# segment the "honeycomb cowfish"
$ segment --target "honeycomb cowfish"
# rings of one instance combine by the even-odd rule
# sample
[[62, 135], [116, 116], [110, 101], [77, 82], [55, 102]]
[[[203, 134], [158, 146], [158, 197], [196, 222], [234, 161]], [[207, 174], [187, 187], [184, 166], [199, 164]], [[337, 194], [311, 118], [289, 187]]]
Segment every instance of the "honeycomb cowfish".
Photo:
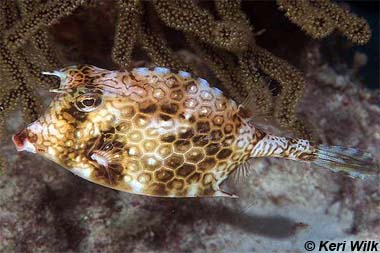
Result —
[[95, 183], [121, 191], [152, 196], [171, 197], [236, 196], [220, 189], [221, 183], [252, 158], [261, 157], [273, 157], [289, 159], [307, 163], [336, 171], [343, 171], [352, 176], [378, 174], [380, 170], [370, 154], [354, 148], [346, 148], [337, 146], [313, 145], [309, 140], [275, 136], [256, 126], [254, 115], [250, 114], [248, 109], [225, 96], [220, 89], [211, 86], [205, 79], [194, 77], [188, 72], [181, 71], [174, 73], [165, 67], [138, 68], [128, 71], [111, 71], [88, 65], [68, 67], [55, 72], [42, 72], [60, 78], [60, 86], [49, 91], [56, 93], [48, 109], [40, 118], [12, 137], [14, 143], [18, 151], [27, 151], [40, 154], [79, 176]]

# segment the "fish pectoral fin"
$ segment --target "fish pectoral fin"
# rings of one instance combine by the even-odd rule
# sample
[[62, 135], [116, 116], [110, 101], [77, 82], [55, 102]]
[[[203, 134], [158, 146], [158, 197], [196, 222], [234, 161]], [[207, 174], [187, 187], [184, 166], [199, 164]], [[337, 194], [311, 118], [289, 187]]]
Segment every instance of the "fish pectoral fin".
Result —
[[230, 193], [220, 190], [216, 190], [218, 191], [215, 191], [213, 196], [216, 197], [223, 197], [236, 198], [240, 198], [237, 195]]
[[252, 159], [249, 160], [239, 165], [230, 175], [227, 179], [227, 180], [231, 180], [233, 185], [237, 185], [241, 184], [244, 180], [250, 176], [250, 173], [252, 165]]

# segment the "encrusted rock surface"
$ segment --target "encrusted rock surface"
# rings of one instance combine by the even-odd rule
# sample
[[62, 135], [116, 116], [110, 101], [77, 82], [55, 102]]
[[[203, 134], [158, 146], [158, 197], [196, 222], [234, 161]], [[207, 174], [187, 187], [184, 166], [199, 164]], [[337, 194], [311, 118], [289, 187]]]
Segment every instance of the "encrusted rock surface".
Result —
[[[308, 240], [330, 240], [341, 241], [353, 239], [376, 239], [380, 233], [380, 178], [371, 178], [364, 180], [353, 179], [344, 175], [294, 162], [275, 159], [258, 159], [253, 162], [250, 175], [238, 183], [228, 182], [229, 189], [239, 195], [239, 199], [220, 198], [190, 199], [162, 199], [122, 193], [93, 184], [77, 177], [53, 163], [30, 153], [17, 153], [9, 138], [0, 148], [9, 165], [0, 174], [0, 252], [161, 252], [304, 252], [303, 244]], [[354, 146], [367, 150], [380, 159], [380, 96], [373, 91], [368, 91], [347, 77], [340, 76], [327, 66], [308, 73], [307, 88], [300, 110], [315, 128], [317, 138], [327, 144]], [[19, 115], [15, 112], [7, 123], [9, 134], [23, 128]]]

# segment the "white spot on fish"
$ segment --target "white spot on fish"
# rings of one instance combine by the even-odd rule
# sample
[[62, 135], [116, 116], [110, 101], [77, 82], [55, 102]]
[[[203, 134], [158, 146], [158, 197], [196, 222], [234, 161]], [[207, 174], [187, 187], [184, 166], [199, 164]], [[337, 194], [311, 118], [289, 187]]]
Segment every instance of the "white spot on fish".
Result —
[[170, 128], [174, 127], [174, 121], [170, 119], [171, 120], [162, 120], [160, 123], [161, 127], [166, 128]]
[[187, 72], [183, 71], [179, 71], [178, 74], [180, 76], [184, 78], [190, 78], [191, 76], [191, 74]]
[[240, 142], [239, 140], [237, 144], [238, 148], [242, 148], [246, 145], [244, 140], [240, 140]]
[[123, 178], [123, 179], [125, 183], [129, 183], [132, 179], [133, 178], [129, 175], [125, 175]]
[[83, 178], [86, 179], [90, 178], [90, 177], [92, 170], [93, 169], [87, 168], [74, 168], [70, 170], [72, 171], [71, 172], [78, 176]]
[[205, 115], [207, 115], [211, 112], [209, 108], [207, 107], [201, 107], [200, 110], [200, 114]]
[[23, 143], [23, 146], [18, 148], [16, 144], [17, 151], [27, 151], [32, 153], [36, 153], [36, 149], [32, 143], [30, 143], [28, 139], [25, 139]]
[[191, 113], [187, 111], [185, 111], [184, 116], [186, 120], [188, 120], [192, 117], [192, 113]]
[[137, 152], [136, 148], [132, 147], [131, 147], [128, 152], [129, 155], [132, 156], [136, 155], [137, 153]]
[[193, 108], [197, 105], [197, 101], [193, 99], [189, 99], [185, 101], [185, 107], [189, 108]]
[[94, 152], [91, 156], [91, 159], [95, 161], [100, 165], [106, 167], [108, 166], [108, 159], [105, 157], [95, 153]]
[[229, 99], [229, 101], [232, 106], [232, 107], [237, 108], [237, 105], [235, 101], [231, 99]]
[[215, 87], [214, 86], [213, 90], [216, 95], [222, 95], [223, 93], [221, 90]]
[[160, 67], [155, 67], [153, 71], [158, 74], [168, 74], [170, 71], [168, 68]]
[[190, 185], [188, 189], [187, 196], [192, 197], [196, 197], [198, 192], [198, 186], [195, 184], [191, 184], [193, 185]]
[[49, 134], [54, 136], [60, 139], [64, 137], [64, 135], [59, 132], [52, 123], [48, 128], [48, 130]]
[[29, 125], [27, 129], [36, 134], [38, 133], [42, 133], [43, 132], [43, 128], [41, 124], [37, 121], [35, 122], [30, 125]]
[[128, 183], [131, 187], [133, 191], [133, 192], [138, 193], [140, 193], [143, 187], [143, 184], [140, 183], [136, 180], [132, 180], [132, 181]]
[[164, 92], [160, 89], [155, 89], [153, 92], [153, 97], [158, 98], [156, 99], [161, 99], [165, 96]]
[[81, 132], [80, 132], [78, 129], [75, 133], [76, 138], [80, 139], [82, 136]]
[[52, 158], [56, 157], [56, 152], [54, 148], [50, 147], [48, 147], [47, 152]]
[[149, 69], [145, 67], [140, 67], [142, 68], [136, 68], [135, 71], [140, 75], [141, 75], [145, 76], [149, 74]]
[[147, 161], [148, 165], [155, 165], [157, 162], [157, 160], [153, 158], [149, 158]]
[[208, 82], [206, 82], [208, 81], [202, 78], [198, 78], [197, 80], [199, 83], [201, 88], [204, 89], [209, 89], [210, 87]]
[[201, 98], [205, 100], [212, 100], [213, 97], [211, 93], [207, 91], [202, 91], [201, 94]]
[[[187, 124], [183, 124], [176, 122], [172, 121], [174, 120], [163, 121], [159, 120], [160, 121], [155, 120], [151, 120], [147, 126], [148, 129], [154, 129], [159, 135], [163, 135], [169, 133], [175, 132], [182, 128], [187, 128], [190, 126]], [[189, 116], [190, 117], [191, 117], [190, 113]]]

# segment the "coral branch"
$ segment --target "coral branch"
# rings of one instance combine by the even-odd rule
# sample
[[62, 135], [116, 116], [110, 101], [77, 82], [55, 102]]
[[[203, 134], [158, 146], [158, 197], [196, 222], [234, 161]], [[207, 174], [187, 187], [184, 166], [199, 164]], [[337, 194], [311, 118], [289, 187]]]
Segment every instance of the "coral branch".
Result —
[[43, 25], [51, 25], [58, 22], [60, 18], [70, 15], [75, 9], [85, 2], [84, 0], [79, 1], [77, 0], [69, 0], [65, 1], [50, 1], [46, 4], [41, 5], [32, 13], [27, 17], [16, 24], [10, 29], [6, 32], [4, 37], [6, 46], [7, 46], [13, 50], [15, 50], [19, 48], [26, 43], [27, 40], [40, 29]]
[[297, 111], [296, 111], [298, 103], [303, 93], [304, 87], [304, 80], [300, 72], [283, 60], [274, 56], [266, 50], [258, 46], [252, 51], [257, 58], [257, 62], [259, 67], [262, 71], [273, 79], [279, 82], [281, 89], [280, 96], [277, 98], [274, 110], [274, 116], [283, 128], [291, 128], [295, 126], [297, 118]]
[[[221, 82], [222, 87], [227, 96], [265, 115], [272, 113], [281, 126], [297, 132], [301, 136], [308, 136], [307, 128], [297, 116], [297, 108], [304, 89], [304, 81], [300, 72], [285, 61], [274, 56], [267, 50], [256, 45], [253, 33], [254, 29], [246, 15], [241, 9], [241, 0], [214, 0], [215, 8], [206, 9], [201, 1], [179, 0], [154, 0], [150, 1], [132, 0], [99, 1], [87, 0], [24, 0], [20, 1], [0, 0], [0, 122], [6, 114], [20, 104], [25, 108], [24, 114], [36, 117], [41, 105], [39, 101], [41, 97], [35, 94], [38, 88], [50, 86], [53, 80], [40, 74], [42, 69], [54, 69], [62, 66], [62, 60], [57, 49], [61, 48], [51, 36], [51, 31], [55, 35], [53, 24], [57, 23], [64, 17], [71, 15], [77, 9], [79, 14], [101, 6], [100, 13], [107, 12], [109, 18], [115, 13], [117, 17], [114, 41], [111, 56], [114, 62], [122, 68], [128, 68], [133, 62], [134, 53], [140, 53], [142, 48], [149, 57], [152, 64], [166, 67], [176, 70], [186, 70], [192, 73], [195, 68], [184, 63], [169, 45], [175, 45], [167, 40], [168, 34], [180, 39], [187, 38], [178, 45], [185, 48], [190, 47], [200, 56]], [[355, 44], [364, 44], [369, 40], [371, 33], [367, 22], [328, 0], [277, 0], [278, 6], [290, 20], [314, 38], [324, 38], [334, 31], [339, 31]], [[268, 76], [278, 82], [279, 96], [275, 98], [269, 88], [266, 80]], [[90, 28], [94, 19], [85, 19], [91, 25], [83, 27]], [[92, 55], [91, 47], [82, 46], [78, 48], [85, 48]], [[70, 36], [75, 33], [70, 30]]]
[[141, 8], [139, 0], [132, 0], [130, 1], [122, 0], [117, 1], [118, 11], [118, 18], [116, 28], [116, 32], [114, 41], [114, 45], [112, 51], [112, 58], [115, 63], [122, 67], [127, 68], [131, 62], [132, 52], [136, 42], [139, 25], [139, 17], [141, 14]]
[[[40, 56], [44, 58], [42, 63], [40, 59], [28, 65], [34, 64], [47, 69], [48, 66], [51, 69], [57, 69], [62, 66], [61, 60], [60, 60], [58, 55], [55, 50], [53, 50], [52, 40], [45, 26], [43, 26], [31, 37], [31, 41], [35, 49], [37, 49]], [[20, 11], [22, 18], [27, 18], [33, 11], [37, 7], [41, 5], [41, 1], [31, 0], [25, 0], [19, 2]], [[47, 80], [39, 72], [39, 69], [35, 75], [40, 77], [38, 78]], [[33, 68], [36, 69], [36, 67]]]
[[[1, 67], [0, 72], [6, 75], [8, 82], [12, 85], [2, 85], [0, 90], [0, 94], [2, 94], [0, 102], [0, 111], [4, 111], [12, 109], [15, 103], [16, 99], [19, 99], [23, 105], [23, 109], [29, 112], [24, 115], [30, 115], [33, 119], [37, 118], [38, 114], [42, 108], [42, 104], [35, 101], [39, 100], [35, 94], [35, 85], [31, 85], [35, 83], [28, 82], [31, 76], [27, 72], [29, 66], [25, 64], [25, 60], [21, 53], [14, 53], [9, 50], [0, 44], [0, 65]], [[16, 87], [18, 88], [11, 88]]]
[[246, 88], [247, 93], [244, 105], [255, 110], [255, 112], [258, 112], [264, 115], [269, 115], [272, 111], [273, 104], [271, 91], [269, 90], [268, 85], [264, 80], [257, 67], [257, 63], [254, 61], [255, 57], [251, 51], [249, 50], [243, 54], [239, 56], [239, 61], [240, 69], [238, 75], [240, 79]]
[[371, 36], [371, 31], [369, 25], [367, 21], [351, 13], [347, 10], [341, 8], [337, 5], [326, 0], [312, 0], [311, 2], [312, 6], [317, 8], [319, 12], [324, 13], [330, 17], [333, 21], [337, 30], [338, 30], [343, 34], [351, 41], [356, 44], [360, 45], [365, 44], [370, 40]]
[[280, 10], [285, 11], [285, 15], [294, 23], [297, 25], [309, 35], [317, 39], [324, 38], [335, 30], [335, 25], [329, 16], [324, 15], [324, 13], [314, 8], [312, 8], [306, 0], [277, 0]]
[[327, 0], [277, 0], [280, 10], [285, 11], [285, 15], [294, 23], [300, 27], [311, 36], [315, 38], [324, 38], [336, 29], [339, 31], [355, 44], [364, 44], [368, 42], [371, 36], [371, 32], [368, 23], [363, 19], [343, 9]]
[[[248, 43], [247, 45], [253, 42], [254, 39], [253, 34], [254, 29], [252, 25], [250, 23], [247, 17], [241, 9], [241, 1], [239, 0], [217, 0], [219, 1], [215, 1], [215, 3], [216, 9], [218, 13], [222, 18], [225, 21], [231, 22], [241, 27], [240, 29], [245, 30], [247, 33], [246, 38], [247, 36]], [[245, 51], [248, 48], [244, 46], [243, 47]]]
[[176, 0], [172, 1], [164, 0], [156, 0], [154, 6], [161, 20], [168, 26], [174, 29], [182, 31], [198, 37], [203, 41], [224, 49], [235, 52], [242, 52], [247, 48], [249, 41], [250, 33], [249, 28], [233, 22], [218, 22], [213, 18], [211, 14], [199, 7], [191, 1], [184, 1]]
[[12, 0], [3, 0], [1, 1], [0, 2], [0, 31], [3, 31], [8, 29], [12, 27], [13, 24], [17, 21], [19, 17], [18, 10], [16, 5], [16, 1]]
[[211, 69], [216, 76], [222, 83], [223, 87], [227, 94], [237, 101], [243, 101], [246, 94], [244, 88], [234, 74], [235, 70], [235, 64], [232, 55], [226, 52], [224, 52], [220, 49], [214, 48], [210, 45], [198, 40], [195, 38], [187, 36], [187, 40], [190, 46], [195, 50], [197, 54], [201, 56], [202, 58], [207, 64]]

